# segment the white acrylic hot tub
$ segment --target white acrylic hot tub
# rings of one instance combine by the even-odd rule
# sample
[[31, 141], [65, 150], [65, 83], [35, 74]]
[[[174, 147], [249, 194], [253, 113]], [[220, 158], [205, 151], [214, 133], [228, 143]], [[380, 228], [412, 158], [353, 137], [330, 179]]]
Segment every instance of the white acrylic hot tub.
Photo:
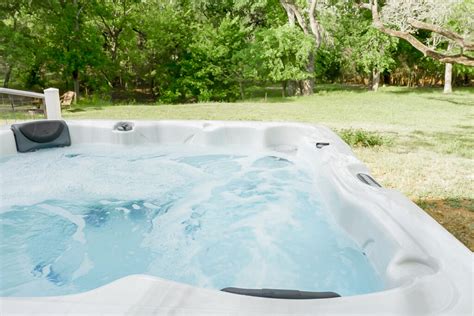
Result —
[[[327, 128], [305, 124], [287, 123], [188, 121], [133, 121], [134, 127], [131, 131], [114, 131], [115, 121], [68, 121], [72, 145], [85, 143], [142, 144], [181, 144], [214, 146], [237, 145], [258, 149], [269, 149], [302, 156], [332, 184], [321, 189], [331, 205], [337, 222], [356, 242], [364, 251], [384, 281], [385, 290], [369, 294], [327, 299], [307, 300], [293, 300], [261, 298], [232, 294], [196, 287], [146, 275], [130, 275], [93, 290], [78, 294], [53, 297], [5, 297], [0, 299], [0, 311], [2, 315], [9, 314], [126, 314], [235, 315], [266, 315], [364, 314], [430, 315], [434, 314], [473, 315], [473, 268], [472, 253], [423, 211], [398, 192], [365, 183], [358, 178], [358, 174], [369, 174], [367, 168], [354, 156], [349, 147]], [[7, 127], [0, 130], [0, 156], [16, 154], [14, 134]], [[315, 143], [329, 143], [318, 148]]]

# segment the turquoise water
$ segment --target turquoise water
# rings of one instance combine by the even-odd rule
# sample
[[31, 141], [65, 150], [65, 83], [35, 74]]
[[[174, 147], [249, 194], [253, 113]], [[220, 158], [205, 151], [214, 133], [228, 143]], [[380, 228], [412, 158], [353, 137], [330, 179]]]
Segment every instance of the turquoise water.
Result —
[[294, 289], [313, 291], [334, 291], [342, 295], [352, 295], [382, 290], [383, 283], [362, 251], [334, 221], [318, 189], [316, 178], [295, 155], [272, 152], [244, 152], [238, 148], [229, 149], [177, 147], [125, 147], [109, 145], [94, 146], [88, 145], [42, 151], [6, 157], [0, 160], [1, 189], [0, 220], [0, 296], [45, 296], [71, 294], [90, 290], [131, 274], [147, 274], [206, 288], [218, 289], [229, 287]]

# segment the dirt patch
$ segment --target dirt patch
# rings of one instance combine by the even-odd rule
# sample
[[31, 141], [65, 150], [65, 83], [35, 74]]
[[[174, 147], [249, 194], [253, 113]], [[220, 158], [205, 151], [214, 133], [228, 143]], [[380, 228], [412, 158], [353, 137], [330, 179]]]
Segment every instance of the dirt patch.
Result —
[[442, 225], [452, 234], [472, 251], [474, 251], [474, 199], [449, 198], [440, 200], [420, 199], [414, 202], [423, 209], [438, 222]]

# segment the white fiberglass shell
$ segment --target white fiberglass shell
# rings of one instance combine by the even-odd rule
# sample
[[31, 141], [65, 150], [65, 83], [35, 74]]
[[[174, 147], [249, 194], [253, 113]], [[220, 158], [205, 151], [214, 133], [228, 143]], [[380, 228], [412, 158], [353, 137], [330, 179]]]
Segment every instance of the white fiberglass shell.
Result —
[[[134, 127], [131, 131], [114, 131], [115, 121], [68, 121], [72, 144], [101, 143], [130, 145], [135, 144], [181, 144], [215, 146], [238, 145], [257, 149], [269, 149], [299, 155], [311, 163], [311, 168], [316, 168], [328, 184], [321, 189], [338, 223], [357, 243], [364, 251], [384, 281], [385, 290], [368, 294], [328, 299], [301, 300], [270, 299], [238, 295], [196, 287], [146, 275], [131, 275], [90, 291], [78, 294], [52, 297], [5, 297], [0, 299], [0, 314], [32, 313], [59, 314], [89, 314], [93, 313], [126, 314], [163, 314], [204, 315], [225, 314], [229, 315], [322, 314], [369, 314], [428, 315], [437, 314], [472, 315], [473, 279], [473, 264], [471, 252], [423, 211], [397, 191], [368, 185], [357, 178], [358, 173], [370, 174], [368, 170], [353, 154], [348, 146], [336, 135], [328, 129], [320, 126], [292, 123], [191, 121], [133, 121]], [[14, 135], [9, 128], [5, 127], [0, 132], [0, 156], [16, 154]], [[319, 148], [315, 147], [317, 142], [330, 144]]]

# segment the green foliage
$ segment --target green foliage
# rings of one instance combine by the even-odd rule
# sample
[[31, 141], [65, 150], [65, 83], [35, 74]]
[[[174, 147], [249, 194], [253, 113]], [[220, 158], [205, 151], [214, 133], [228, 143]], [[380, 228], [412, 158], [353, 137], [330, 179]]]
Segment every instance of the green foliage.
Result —
[[37, 73], [40, 71], [40, 66], [42, 58], [42, 52], [33, 50], [32, 48], [44, 45], [43, 39], [35, 37], [35, 31], [28, 26], [34, 22], [34, 18], [31, 14], [27, 14], [25, 4], [21, 1], [9, 0], [3, 1], [0, 5], [0, 61], [9, 71], [18, 70], [12, 76], [19, 81], [23, 82], [26, 86], [30, 87], [34, 86], [34, 83], [39, 82]]
[[186, 96], [193, 96], [197, 97], [198, 101], [208, 101], [233, 100], [237, 99], [239, 92], [239, 81], [244, 81], [246, 72], [245, 66], [246, 55], [245, 51], [248, 45], [246, 39], [249, 34], [249, 28], [241, 24], [238, 18], [231, 18], [227, 15], [216, 27], [209, 25], [200, 26], [200, 30], [194, 29], [196, 35], [193, 39], [188, 48], [190, 58], [183, 62], [183, 80], [179, 81], [185, 90]]
[[333, 47], [327, 46], [322, 46], [317, 52], [316, 56], [315, 77], [321, 82], [334, 82], [341, 77], [342, 73], [342, 68], [343, 58], [340, 52]]
[[382, 33], [374, 28], [368, 26], [360, 35], [357, 44], [355, 44], [353, 56], [357, 65], [358, 65], [364, 73], [371, 73], [374, 68], [382, 72], [389, 69], [395, 62], [392, 56], [392, 53], [396, 46], [398, 39]]
[[343, 68], [354, 73], [361, 73], [367, 76], [375, 70], [382, 72], [390, 69], [395, 63], [393, 54], [397, 47], [398, 39], [385, 34], [372, 27], [370, 18], [363, 15], [354, 15], [348, 12], [348, 15], [343, 16], [342, 19], [344, 21], [343, 28], [338, 30], [340, 50], [343, 51]]
[[133, 65], [131, 68], [135, 70], [137, 79], [140, 85], [149, 86], [153, 95], [161, 100], [161, 102], [170, 103], [181, 101], [184, 103], [186, 95], [182, 82], [184, 78], [185, 65], [190, 56], [189, 47], [193, 38], [190, 34], [194, 34], [195, 30], [195, 26], [192, 13], [184, 10], [179, 5], [147, 6], [144, 3], [141, 8], [142, 13], [140, 27], [136, 29], [139, 42], [138, 48], [133, 57]]
[[454, 65], [453, 66], [453, 72], [455, 75], [457, 79], [456, 81], [457, 85], [463, 86], [463, 85], [467, 86], [470, 84], [471, 78], [474, 78], [474, 67], [469, 67], [464, 65], [456, 64]]
[[391, 143], [386, 139], [380, 135], [374, 132], [368, 132], [361, 129], [341, 129], [338, 133], [341, 138], [349, 145], [355, 147], [372, 147], [384, 145]]
[[253, 57], [255, 62], [255, 66], [259, 73], [260, 78], [265, 78], [272, 82], [278, 82], [290, 80], [303, 80], [310, 76], [306, 70], [307, 63], [309, 54], [314, 48], [312, 39], [295, 28], [288, 25], [284, 25], [279, 27], [264, 29], [256, 34], [256, 41], [252, 48], [252, 52], [251, 57]]
[[[167, 103], [213, 101], [232, 101], [245, 98], [248, 90], [275, 83], [292, 86], [295, 82], [315, 77], [320, 83], [340, 81], [360, 84], [375, 69], [384, 72], [389, 81], [400, 84], [415, 84], [426, 77], [431, 84], [439, 84], [443, 74], [443, 64], [423, 56], [410, 45], [382, 34], [371, 27], [370, 14], [356, 9], [353, 1], [318, 1], [316, 17], [323, 31], [324, 43], [319, 47], [315, 47], [313, 38], [305, 33], [298, 24], [290, 26], [287, 15], [279, 0], [176, 0], [2, 0], [0, 4], [0, 79], [12, 87], [37, 90], [50, 86], [58, 87], [63, 91], [78, 88], [84, 98], [91, 100], [90, 94], [106, 99], [146, 100], [157, 103]], [[471, 23], [466, 11], [473, 5], [461, 0], [447, 23], [454, 30], [461, 29], [462, 24]], [[472, 68], [456, 65], [453, 71], [457, 85], [470, 85], [474, 74]], [[308, 73], [310, 57], [314, 53], [315, 58], [314, 73]], [[431, 33], [425, 32], [416, 35], [424, 40], [431, 39]], [[306, 1], [300, 0], [294, 2], [301, 8], [307, 6]]]
[[92, 2], [90, 13], [90, 23], [95, 29], [90, 31], [102, 35], [100, 43], [105, 58], [95, 67], [103, 76], [109, 86], [113, 88], [125, 88], [125, 83], [133, 80], [136, 75], [134, 64], [142, 61], [139, 56], [140, 52], [142, 38], [137, 27], [140, 23], [140, 18], [141, 12], [145, 9], [140, 0], [106, 0]]
[[64, 81], [71, 81], [84, 75], [86, 68], [99, 66], [104, 60], [100, 36], [97, 32], [94, 25], [88, 20], [88, 14], [92, 9], [90, 1], [62, 1], [50, 0], [48, 1], [38, 1], [33, 4], [38, 16], [43, 23], [39, 24], [35, 30], [37, 38], [43, 38], [44, 41], [42, 65], [48, 70], [60, 75]]

